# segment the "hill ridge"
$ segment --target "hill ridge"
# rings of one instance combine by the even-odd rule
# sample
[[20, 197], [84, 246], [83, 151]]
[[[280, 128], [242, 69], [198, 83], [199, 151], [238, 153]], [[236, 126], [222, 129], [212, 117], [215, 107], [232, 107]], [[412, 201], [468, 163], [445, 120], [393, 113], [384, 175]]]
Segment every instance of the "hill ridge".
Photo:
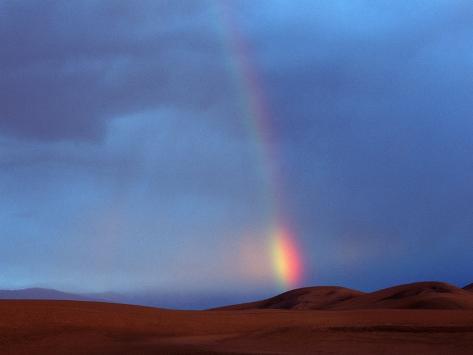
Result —
[[463, 289], [445, 282], [429, 281], [423, 281], [394, 286], [367, 293], [338, 286], [322, 286], [306, 287], [288, 291], [273, 297], [258, 301], [216, 308], [212, 310], [236, 310], [269, 309], [316, 310], [349, 310], [372, 309], [473, 309], [473, 293], [467, 290], [468, 286]]

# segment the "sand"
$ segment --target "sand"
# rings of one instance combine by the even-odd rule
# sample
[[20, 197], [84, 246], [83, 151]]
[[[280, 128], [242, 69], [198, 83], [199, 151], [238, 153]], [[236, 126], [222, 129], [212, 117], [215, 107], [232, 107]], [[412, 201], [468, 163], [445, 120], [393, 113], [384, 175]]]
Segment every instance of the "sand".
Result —
[[396, 310], [388, 309], [345, 311], [283, 310], [182, 311], [166, 310], [143, 307], [93, 302], [61, 301], [0, 301], [0, 354], [182, 354], [191, 353], [214, 354], [218, 353], [235, 354], [439, 354], [473, 354], [473, 310]]
[[419, 282], [395, 286], [369, 293], [362, 292], [346, 288], [333, 286], [320, 286], [295, 289], [265, 300], [217, 308], [217, 310], [236, 310], [269, 309], [316, 310], [352, 310], [375, 309], [454, 309], [473, 310], [473, 292], [455, 286], [444, 282], [431, 282]]

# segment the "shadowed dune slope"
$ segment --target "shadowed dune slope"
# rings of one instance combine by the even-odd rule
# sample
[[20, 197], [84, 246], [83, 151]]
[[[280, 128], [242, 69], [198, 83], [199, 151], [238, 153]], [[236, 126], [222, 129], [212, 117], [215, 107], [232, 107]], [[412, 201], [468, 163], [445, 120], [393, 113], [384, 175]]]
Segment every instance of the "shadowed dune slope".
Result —
[[342, 287], [332, 286], [320, 286], [318, 287], [310, 287], [297, 289], [286, 292], [277, 296], [260, 301], [222, 307], [214, 310], [236, 310], [259, 309], [284, 309], [309, 310], [326, 309], [336, 304], [359, 296], [365, 294], [362, 292]]
[[472, 283], [468, 285], [463, 288], [465, 290], [473, 292], [473, 283]]
[[442, 282], [420, 282], [387, 288], [371, 293], [366, 293], [341, 287], [331, 287], [325, 286], [296, 289], [271, 298], [260, 301], [223, 307], [215, 310], [239, 310], [264, 309], [324, 310], [347, 310], [370, 309], [473, 309], [473, 292], [467, 291], [468, 287], [473, 291], [471, 285], [464, 289]]

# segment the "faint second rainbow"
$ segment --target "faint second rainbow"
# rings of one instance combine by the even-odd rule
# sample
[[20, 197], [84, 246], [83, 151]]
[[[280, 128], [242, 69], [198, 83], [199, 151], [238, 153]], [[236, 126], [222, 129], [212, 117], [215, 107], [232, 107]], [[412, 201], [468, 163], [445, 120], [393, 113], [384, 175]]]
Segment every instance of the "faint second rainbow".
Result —
[[214, 0], [224, 40], [234, 77], [235, 82], [238, 86], [240, 97], [240, 106], [243, 111], [249, 130], [253, 137], [254, 144], [261, 163], [263, 173], [267, 182], [265, 194], [270, 222], [268, 229], [268, 250], [271, 254], [272, 266], [276, 279], [282, 288], [292, 288], [300, 285], [303, 270], [302, 259], [296, 234], [291, 226], [289, 215], [284, 209], [284, 191], [280, 172], [278, 166], [278, 157], [270, 110], [258, 71], [252, 62], [247, 42], [241, 34], [239, 27], [235, 22], [232, 12], [231, 3], [225, 0]]

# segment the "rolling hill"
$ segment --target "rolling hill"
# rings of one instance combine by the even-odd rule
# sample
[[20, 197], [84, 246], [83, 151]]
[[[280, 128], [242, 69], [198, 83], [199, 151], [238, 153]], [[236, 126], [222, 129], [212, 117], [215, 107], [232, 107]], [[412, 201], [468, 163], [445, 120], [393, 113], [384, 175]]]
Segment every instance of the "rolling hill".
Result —
[[[264, 309], [309, 310], [347, 310], [370, 309], [473, 309], [473, 284], [467, 285], [462, 289], [447, 283], [439, 282], [418, 282], [388, 288], [368, 293], [337, 286], [320, 286], [295, 289], [270, 298], [258, 301], [215, 308], [212, 310], [241, 310]], [[0, 299], [7, 300], [60, 300], [83, 301], [96, 301], [154, 306], [161, 304], [160, 300], [157, 296], [155, 302], [150, 302], [152, 294], [143, 299], [127, 297], [119, 294], [78, 294], [59, 291], [54, 289], [40, 288], [26, 288], [17, 290], [0, 290]]]
[[217, 308], [221, 310], [237, 310], [260, 309], [292, 309], [305, 310], [326, 309], [339, 303], [365, 294], [363, 292], [342, 287], [332, 286], [320, 286], [318, 287], [310, 287], [297, 289], [286, 292], [277, 296], [260, 301], [240, 304]]
[[408, 284], [388, 288], [360, 296], [355, 299], [349, 300], [337, 304], [331, 309], [342, 310], [373, 309], [473, 309], [473, 294], [460, 288], [447, 283], [437, 282], [419, 282], [417, 283]]
[[473, 288], [469, 285], [464, 289], [442, 282], [418, 282], [388, 288], [369, 293], [365, 293], [347, 288], [324, 286], [296, 289], [265, 300], [217, 308], [214, 310], [236, 310], [269, 309], [316, 310], [350, 310], [373, 309], [473, 309], [473, 293], [467, 290]]

